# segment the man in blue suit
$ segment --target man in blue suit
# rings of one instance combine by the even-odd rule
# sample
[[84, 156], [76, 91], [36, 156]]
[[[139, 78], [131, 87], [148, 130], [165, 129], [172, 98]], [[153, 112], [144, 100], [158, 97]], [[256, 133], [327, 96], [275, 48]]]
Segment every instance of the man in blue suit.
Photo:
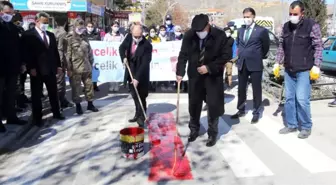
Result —
[[247, 8], [243, 10], [243, 13], [245, 25], [238, 30], [237, 42], [238, 48], [238, 60], [237, 64], [238, 70], [238, 78], [239, 82], [238, 87], [238, 103], [237, 107], [238, 111], [235, 115], [231, 116], [232, 119], [237, 119], [241, 117], [245, 116], [245, 111], [246, 95], [248, 80], [250, 76], [253, 92], [253, 100], [254, 106], [253, 117], [251, 123], [254, 124], [259, 121], [259, 115], [262, 102], [262, 80], [263, 64], [263, 60], [266, 56], [269, 50], [270, 45], [270, 41], [267, 29], [256, 24], [254, 21], [256, 14], [254, 8]]

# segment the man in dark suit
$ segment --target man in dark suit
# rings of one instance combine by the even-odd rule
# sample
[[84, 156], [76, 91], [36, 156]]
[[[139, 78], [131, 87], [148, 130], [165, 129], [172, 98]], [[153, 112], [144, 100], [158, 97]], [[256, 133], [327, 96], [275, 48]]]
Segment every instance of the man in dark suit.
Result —
[[61, 115], [60, 111], [59, 100], [57, 92], [57, 87], [56, 74], [61, 74], [63, 71], [61, 65], [60, 58], [57, 45], [55, 36], [53, 33], [46, 31], [48, 27], [49, 19], [49, 14], [41, 12], [36, 15], [36, 25], [34, 29], [29, 30], [23, 34], [22, 41], [25, 51], [24, 53], [27, 66], [31, 79], [32, 102], [33, 116], [34, 121], [37, 126], [43, 126], [42, 115], [42, 105], [41, 98], [42, 96], [41, 87], [44, 83], [47, 89], [50, 103], [54, 118], [60, 120], [66, 119]]
[[18, 119], [15, 108], [16, 88], [17, 78], [20, 72], [21, 62], [20, 53], [20, 44], [19, 29], [11, 22], [14, 13], [13, 6], [10, 2], [5, 1], [1, 1], [0, 4], [0, 132], [4, 132], [7, 130], [2, 123], [2, 111], [5, 106], [6, 110], [7, 124], [25, 124], [26, 122]]
[[133, 25], [131, 28], [131, 34], [128, 34], [122, 43], [119, 48], [121, 58], [125, 63], [125, 59], [127, 59], [129, 65], [134, 79], [135, 80], [131, 81], [130, 75], [126, 67], [125, 70], [125, 80], [130, 84], [129, 86], [135, 105], [135, 114], [134, 118], [130, 119], [129, 122], [137, 122], [141, 128], [142, 126], [143, 128], [145, 119], [139, 102], [133, 84], [135, 85], [139, 93], [142, 104], [144, 107], [146, 113], [147, 106], [146, 99], [148, 95], [149, 88], [150, 74], [150, 64], [152, 57], [152, 46], [149, 42], [143, 35], [143, 29], [141, 25]]
[[224, 91], [223, 76], [225, 63], [231, 59], [232, 52], [227, 43], [228, 39], [223, 31], [213, 27], [209, 23], [209, 19], [207, 15], [202, 14], [196, 15], [192, 21], [192, 29], [186, 32], [183, 39], [181, 50], [179, 54], [176, 73], [177, 82], [180, 83], [186, 72], [186, 65], [189, 61], [187, 70], [189, 82], [188, 92], [189, 96], [189, 112], [190, 116], [189, 127], [191, 131], [189, 137], [189, 142], [194, 142], [199, 135], [200, 125], [200, 117], [202, 108], [202, 104], [205, 99], [208, 106], [208, 123], [209, 127], [208, 132], [209, 137], [206, 146], [210, 147], [215, 145], [217, 140], [219, 117], [224, 114]]
[[237, 38], [238, 50], [238, 60], [237, 64], [238, 70], [238, 103], [237, 107], [238, 111], [235, 115], [231, 116], [232, 119], [237, 119], [241, 117], [245, 116], [245, 107], [247, 92], [247, 87], [249, 76], [252, 84], [253, 94], [253, 102], [254, 106], [253, 117], [251, 123], [256, 124], [259, 120], [259, 115], [261, 107], [262, 101], [262, 80], [263, 64], [263, 60], [266, 56], [269, 50], [270, 45], [270, 41], [267, 29], [258, 25], [253, 21], [256, 15], [255, 10], [251, 8], [246, 8], [243, 12], [245, 26], [239, 29]]

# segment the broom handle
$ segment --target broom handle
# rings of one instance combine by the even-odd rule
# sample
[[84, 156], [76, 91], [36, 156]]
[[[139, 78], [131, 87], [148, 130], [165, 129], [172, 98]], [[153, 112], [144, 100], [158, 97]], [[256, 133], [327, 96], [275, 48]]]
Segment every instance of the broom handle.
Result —
[[[134, 83], [132, 83], [137, 96], [139, 102], [143, 113], [145, 118], [145, 120], [147, 120], [147, 116], [145, 111], [140, 97], [138, 92], [137, 88]], [[127, 58], [126, 61], [124, 63], [127, 68], [131, 78], [132, 82], [133, 82], [134, 79], [128, 63]]]
[[176, 124], [178, 124], [179, 118], [179, 108], [180, 94], [180, 88], [181, 82], [178, 82], [177, 87], [177, 100], [176, 111], [177, 109], [176, 118]]

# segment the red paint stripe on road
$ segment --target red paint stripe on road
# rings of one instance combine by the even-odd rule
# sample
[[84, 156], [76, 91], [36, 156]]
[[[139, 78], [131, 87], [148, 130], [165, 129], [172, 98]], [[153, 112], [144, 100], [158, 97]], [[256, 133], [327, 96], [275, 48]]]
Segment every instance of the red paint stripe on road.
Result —
[[[184, 146], [182, 141], [180, 137], [176, 136], [177, 130], [175, 121], [173, 113], [169, 113], [159, 114], [155, 113], [150, 115], [148, 123], [149, 137], [150, 142], [153, 143], [157, 142], [157, 145], [153, 146], [150, 151], [150, 169], [149, 180], [152, 181], [175, 180], [189, 180], [193, 179], [189, 161], [187, 156], [182, 157]], [[160, 140], [160, 142], [156, 141]]]

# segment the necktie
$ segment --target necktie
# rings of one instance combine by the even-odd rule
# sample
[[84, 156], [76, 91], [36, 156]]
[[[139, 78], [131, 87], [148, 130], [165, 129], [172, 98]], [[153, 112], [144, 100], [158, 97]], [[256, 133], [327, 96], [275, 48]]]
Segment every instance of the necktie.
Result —
[[205, 46], [204, 40], [205, 39], [201, 40], [201, 49], [199, 57], [199, 64], [202, 65], [204, 64], [204, 56], [205, 52], [205, 48], [204, 44]]
[[43, 40], [47, 48], [49, 47], [48, 41], [46, 35], [45, 31], [44, 33], [43, 31]]
[[251, 28], [249, 28], [251, 27], [247, 28], [245, 35], [244, 42], [247, 42], [249, 40]]
[[134, 55], [136, 50], [136, 46], [137, 46], [135, 42], [133, 42], [131, 50], [131, 54]]

